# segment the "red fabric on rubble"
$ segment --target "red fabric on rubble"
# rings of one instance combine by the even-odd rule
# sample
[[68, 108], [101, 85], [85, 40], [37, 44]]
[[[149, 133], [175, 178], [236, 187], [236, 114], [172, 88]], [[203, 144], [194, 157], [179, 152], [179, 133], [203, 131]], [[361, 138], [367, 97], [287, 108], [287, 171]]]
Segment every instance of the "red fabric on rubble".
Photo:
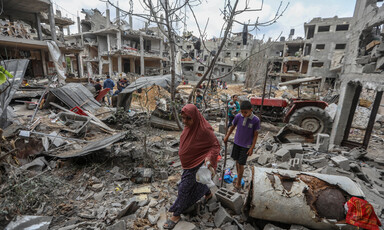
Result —
[[353, 197], [347, 202], [348, 210], [346, 218], [346, 223], [366, 229], [375, 230], [379, 230], [378, 226], [382, 226], [380, 221], [377, 217], [371, 204], [364, 200], [356, 197]]
[[179, 155], [183, 169], [191, 169], [197, 166], [203, 162], [207, 157], [215, 170], [217, 166], [217, 158], [219, 154], [220, 150], [220, 146], [218, 141], [211, 126], [201, 114], [198, 110], [196, 106], [192, 104], [188, 104], [183, 107], [182, 112], [193, 120], [193, 125], [190, 127], [185, 127], [181, 135], [180, 140], [180, 144]]

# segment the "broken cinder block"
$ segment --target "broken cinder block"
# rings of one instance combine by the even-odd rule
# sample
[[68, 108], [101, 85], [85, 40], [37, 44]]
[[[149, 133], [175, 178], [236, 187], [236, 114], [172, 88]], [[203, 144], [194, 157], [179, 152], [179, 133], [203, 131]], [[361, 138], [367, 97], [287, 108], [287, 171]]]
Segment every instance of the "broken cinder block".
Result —
[[217, 199], [223, 206], [228, 208], [232, 210], [238, 214], [240, 214], [243, 205], [243, 201], [242, 196], [238, 193], [233, 192], [228, 190], [224, 188], [220, 188], [215, 194]]
[[334, 156], [336, 157], [332, 157], [331, 160], [338, 166], [343, 169], [347, 171], [350, 170], [349, 161], [348, 159], [343, 156]]
[[303, 148], [301, 143], [284, 143], [286, 144], [282, 144], [282, 148], [287, 149], [290, 153], [292, 158], [295, 157], [296, 154], [302, 154], [303, 152]]
[[315, 149], [320, 152], [328, 152], [329, 144], [330, 140], [330, 136], [327, 134], [318, 134], [317, 137], [316, 145]]
[[277, 160], [282, 161], [288, 161], [291, 157], [290, 151], [289, 150], [285, 148], [281, 148], [281, 149], [276, 152], [275, 151], [275, 156]]

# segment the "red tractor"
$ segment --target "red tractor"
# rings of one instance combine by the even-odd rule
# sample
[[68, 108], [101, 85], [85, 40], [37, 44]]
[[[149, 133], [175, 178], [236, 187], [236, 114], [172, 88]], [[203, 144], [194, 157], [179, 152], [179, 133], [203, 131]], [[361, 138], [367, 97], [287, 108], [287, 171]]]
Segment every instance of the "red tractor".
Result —
[[260, 114], [262, 108], [262, 118], [272, 121], [277, 122], [281, 122], [290, 123], [298, 126], [310, 131], [314, 133], [325, 133], [330, 134], [332, 127], [332, 119], [329, 115], [324, 109], [328, 106], [328, 102], [313, 100], [291, 99], [289, 103], [286, 99], [274, 99], [276, 98], [269, 99], [265, 98], [262, 107], [262, 97], [251, 97], [251, 102], [254, 107], [256, 114]]

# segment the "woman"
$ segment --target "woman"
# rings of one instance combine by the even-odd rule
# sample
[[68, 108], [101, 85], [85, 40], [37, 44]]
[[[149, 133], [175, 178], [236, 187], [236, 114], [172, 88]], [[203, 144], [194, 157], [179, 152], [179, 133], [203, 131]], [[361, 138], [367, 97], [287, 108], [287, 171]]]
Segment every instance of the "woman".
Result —
[[196, 182], [196, 173], [203, 164], [207, 164], [211, 171], [216, 169], [217, 165], [217, 160], [220, 150], [220, 146], [218, 141], [211, 126], [200, 113], [195, 105], [189, 104], [183, 107], [181, 115], [184, 126], [185, 126], [180, 138], [180, 142], [179, 155], [183, 170], [181, 181], [178, 188], [178, 196], [175, 202], [172, 206], [169, 211], [173, 212], [173, 216], [162, 226], [166, 229], [173, 229], [180, 219], [182, 212], [195, 203], [204, 195], [207, 202], [213, 195], [207, 185]]

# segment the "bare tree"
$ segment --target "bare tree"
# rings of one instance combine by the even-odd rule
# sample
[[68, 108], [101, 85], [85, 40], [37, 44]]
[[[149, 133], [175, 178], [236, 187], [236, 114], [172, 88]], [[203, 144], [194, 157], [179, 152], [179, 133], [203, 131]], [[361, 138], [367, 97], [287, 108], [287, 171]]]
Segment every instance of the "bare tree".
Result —
[[[190, 9], [199, 31], [199, 37], [204, 48], [209, 51], [206, 46], [204, 41], [207, 36], [206, 30], [209, 22], [209, 17], [203, 31], [200, 26], [193, 9], [203, 2], [200, 0], [142, 0], [141, 5], [147, 13], [138, 13], [134, 12], [133, 2], [130, 0], [130, 10], [119, 9], [124, 14], [145, 19], [149, 23], [155, 23], [163, 35], [168, 40], [170, 51], [171, 75], [172, 79], [171, 84], [171, 102], [175, 102], [176, 76], [176, 56], [177, 50], [176, 41], [176, 37], [180, 38], [176, 28], [178, 24], [184, 22], [187, 17], [183, 11], [187, 7]], [[245, 24], [237, 20], [238, 15], [248, 12], [257, 12], [263, 10], [264, 0], [262, 0], [260, 8], [254, 8], [250, 7], [250, 0], [225, 0], [223, 8], [219, 9], [224, 21], [220, 34], [220, 42], [215, 55], [211, 54], [206, 65], [207, 69], [198, 83], [189, 95], [188, 102], [191, 103], [194, 94], [197, 88], [206, 80], [210, 81], [212, 79], [213, 71], [220, 54], [224, 47], [234, 25], [235, 24], [244, 26], [250, 31], [258, 29], [260, 27], [272, 25], [283, 15], [289, 4], [283, 7], [283, 1], [281, 1], [276, 13], [272, 19], [265, 22], [259, 22], [259, 18], [253, 21], [248, 20]], [[181, 125], [175, 103], [173, 105], [172, 109], [178, 125], [181, 129]], [[114, 7], [118, 7], [109, 0], [101, 0], [99, 1], [107, 2]], [[232, 73], [235, 67], [229, 72]], [[245, 64], [243, 62], [238, 64]]]

